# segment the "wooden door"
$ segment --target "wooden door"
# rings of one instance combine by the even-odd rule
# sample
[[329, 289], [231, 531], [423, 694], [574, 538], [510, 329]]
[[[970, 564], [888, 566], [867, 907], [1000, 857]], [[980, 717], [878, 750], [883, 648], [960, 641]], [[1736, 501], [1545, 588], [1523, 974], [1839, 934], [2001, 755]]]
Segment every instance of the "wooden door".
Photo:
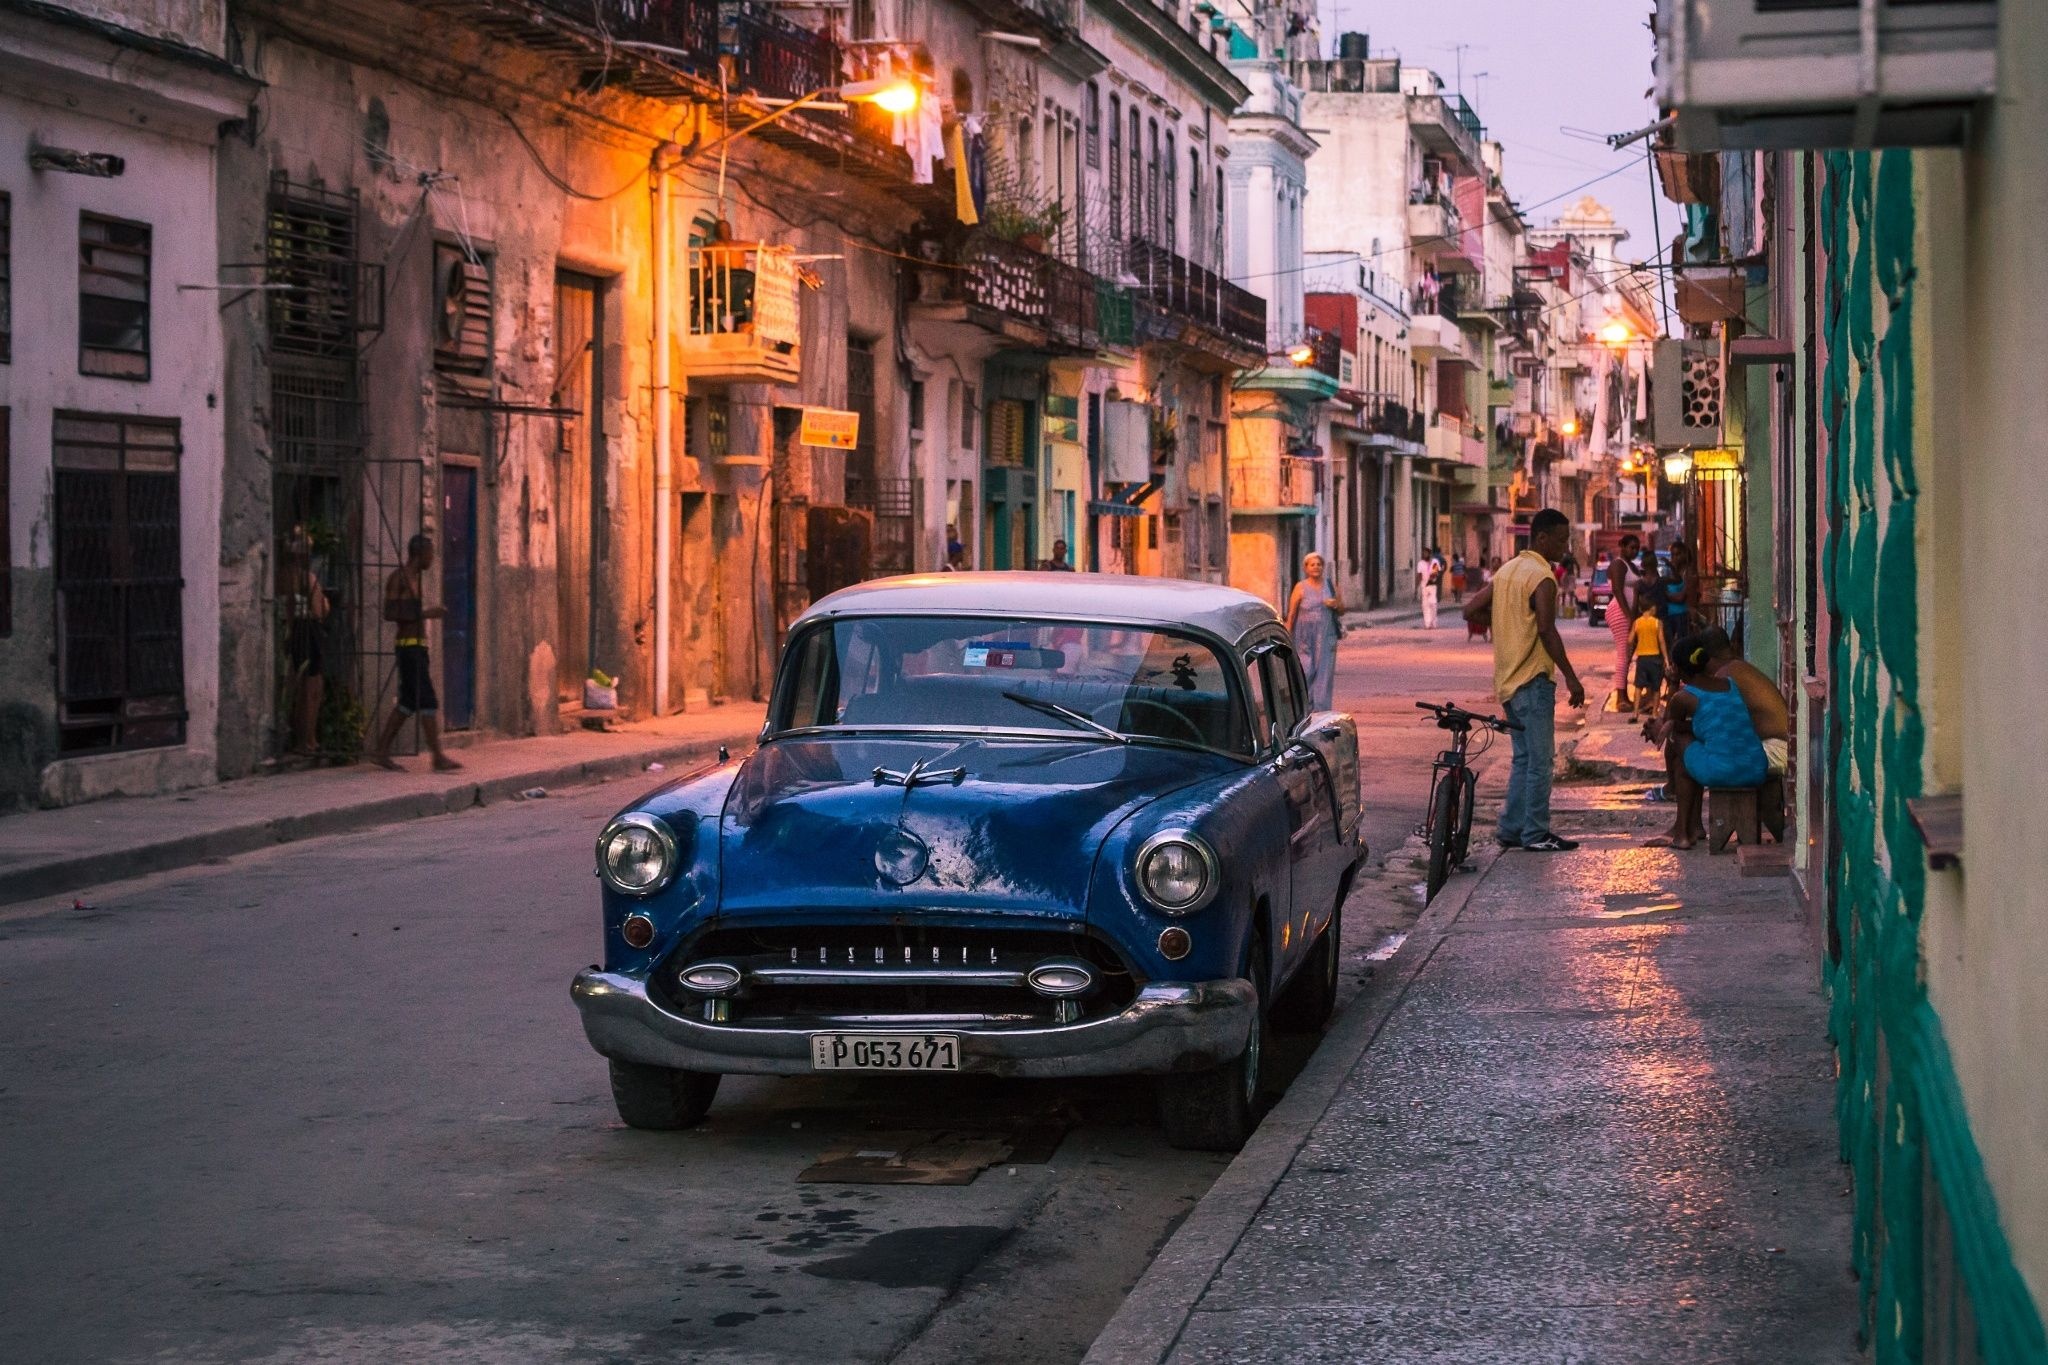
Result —
[[554, 460], [557, 607], [559, 628], [555, 642], [558, 702], [571, 706], [580, 705], [584, 680], [595, 667], [616, 674], [620, 661], [599, 658], [594, 566], [602, 560], [602, 453], [605, 447], [602, 424], [601, 280], [568, 272], [558, 272], [555, 293], [556, 376], [551, 402], [566, 414], [560, 418]]

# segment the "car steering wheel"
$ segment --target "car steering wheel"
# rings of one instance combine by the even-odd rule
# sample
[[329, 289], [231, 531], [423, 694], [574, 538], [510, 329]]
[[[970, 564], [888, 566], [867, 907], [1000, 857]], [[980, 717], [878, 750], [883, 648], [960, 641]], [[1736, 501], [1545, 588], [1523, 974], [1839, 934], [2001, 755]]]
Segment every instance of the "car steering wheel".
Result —
[[[1095, 708], [1090, 717], [1113, 727], [1125, 709], [1147, 708], [1166, 715], [1183, 728], [1189, 741], [1206, 747], [1208, 742], [1201, 730], [1190, 718], [1167, 704], [1147, 698], [1130, 698], [1109, 701]], [[1107, 710], [1112, 716], [1106, 720], [1103, 714]]]

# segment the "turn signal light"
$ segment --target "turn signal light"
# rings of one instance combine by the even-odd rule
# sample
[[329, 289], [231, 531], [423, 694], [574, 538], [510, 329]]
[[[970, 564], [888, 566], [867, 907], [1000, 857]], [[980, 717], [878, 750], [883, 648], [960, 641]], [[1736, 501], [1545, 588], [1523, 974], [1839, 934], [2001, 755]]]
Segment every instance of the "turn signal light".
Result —
[[1158, 943], [1162, 956], [1171, 961], [1177, 961], [1186, 957], [1192, 949], [1191, 937], [1187, 930], [1177, 927], [1170, 927], [1161, 932]]
[[629, 946], [635, 949], [644, 949], [652, 942], [655, 935], [655, 927], [652, 921], [644, 915], [634, 914], [628, 916], [623, 922], [621, 928], [622, 937]]

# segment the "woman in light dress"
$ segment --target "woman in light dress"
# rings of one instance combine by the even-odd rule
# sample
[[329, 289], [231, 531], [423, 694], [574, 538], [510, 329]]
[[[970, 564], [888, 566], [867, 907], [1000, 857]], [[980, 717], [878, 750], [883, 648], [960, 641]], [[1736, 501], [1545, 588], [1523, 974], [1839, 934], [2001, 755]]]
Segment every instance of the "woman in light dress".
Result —
[[1312, 712], [1332, 709], [1336, 647], [1341, 632], [1339, 599], [1325, 582], [1325, 557], [1312, 551], [1303, 561], [1304, 578], [1292, 590], [1284, 620], [1294, 641], [1307, 680]]

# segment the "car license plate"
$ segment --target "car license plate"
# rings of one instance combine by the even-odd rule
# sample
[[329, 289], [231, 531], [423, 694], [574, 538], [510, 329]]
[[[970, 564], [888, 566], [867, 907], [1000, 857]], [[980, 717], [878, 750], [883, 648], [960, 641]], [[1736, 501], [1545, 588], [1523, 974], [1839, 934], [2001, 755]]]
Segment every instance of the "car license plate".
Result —
[[959, 1043], [956, 1035], [895, 1033], [820, 1033], [811, 1035], [814, 1070], [843, 1069], [897, 1071], [957, 1071], [959, 1067]]

